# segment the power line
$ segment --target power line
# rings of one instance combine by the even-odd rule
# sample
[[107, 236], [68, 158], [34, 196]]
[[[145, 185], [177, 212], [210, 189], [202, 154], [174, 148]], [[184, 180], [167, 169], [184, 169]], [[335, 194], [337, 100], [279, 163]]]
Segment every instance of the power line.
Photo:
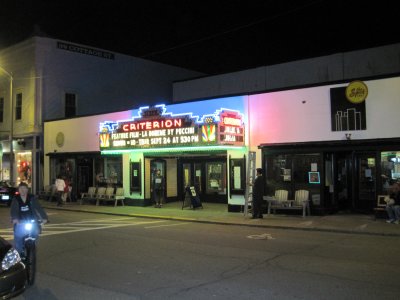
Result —
[[148, 58], [156, 55], [163, 54], [167, 52], [199, 43], [209, 40], [237, 31], [268, 21], [271, 21], [304, 9], [324, 1], [322, 0], [316, 0], [296, 8], [280, 13], [270, 16], [265, 17], [255, 21], [239, 26], [230, 29], [198, 39], [184, 43], [174, 46], [161, 50], [156, 51], [140, 56], [140, 58]]

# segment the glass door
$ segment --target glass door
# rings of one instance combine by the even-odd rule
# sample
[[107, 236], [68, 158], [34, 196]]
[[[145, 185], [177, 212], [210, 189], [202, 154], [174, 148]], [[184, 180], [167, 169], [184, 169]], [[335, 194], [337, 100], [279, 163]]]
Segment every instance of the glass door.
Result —
[[202, 164], [200, 163], [194, 163], [194, 185], [199, 193], [201, 194], [202, 192]]
[[185, 188], [189, 186], [191, 186], [192, 182], [191, 177], [191, 164], [189, 163], [185, 163], [182, 165], [183, 173], [183, 187]]
[[351, 153], [337, 153], [336, 156], [336, 168], [335, 173], [336, 177], [335, 188], [335, 197], [337, 204], [337, 209], [340, 211], [348, 211], [354, 209], [354, 203], [352, 195], [352, 157]]
[[355, 199], [356, 203], [355, 204], [356, 211], [357, 210], [367, 211], [372, 210], [375, 204], [376, 194], [376, 162], [375, 153], [361, 153], [356, 155], [355, 159], [356, 163], [356, 170], [355, 174], [357, 175], [356, 179], [358, 188], [356, 189], [358, 192]]

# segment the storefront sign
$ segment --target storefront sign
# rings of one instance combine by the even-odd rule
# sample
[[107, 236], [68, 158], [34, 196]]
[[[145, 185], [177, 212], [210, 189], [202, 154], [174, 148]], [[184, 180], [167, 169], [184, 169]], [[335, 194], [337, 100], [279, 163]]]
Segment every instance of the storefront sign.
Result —
[[127, 120], [114, 122], [104, 122], [100, 124], [100, 150], [107, 150], [133, 149], [148, 148], [164, 148], [169, 147], [192, 146], [231, 145], [244, 145], [244, 127], [242, 115], [239, 112], [227, 109], [222, 109], [212, 114], [203, 116], [201, 118], [190, 113], [175, 115], [171, 113], [166, 113], [166, 107], [163, 105], [153, 107], [147, 107], [139, 109], [139, 115], [131, 120]]
[[60, 49], [64, 50], [78, 53], [88, 55], [99, 57], [101, 58], [114, 60], [116, 56], [112, 53], [91, 48], [81, 46], [73, 44], [58, 41], [57, 44], [57, 48]]
[[368, 89], [365, 83], [361, 81], [352, 81], [347, 87], [345, 92], [347, 100], [353, 103], [357, 104], [363, 102], [367, 97], [368, 93]]

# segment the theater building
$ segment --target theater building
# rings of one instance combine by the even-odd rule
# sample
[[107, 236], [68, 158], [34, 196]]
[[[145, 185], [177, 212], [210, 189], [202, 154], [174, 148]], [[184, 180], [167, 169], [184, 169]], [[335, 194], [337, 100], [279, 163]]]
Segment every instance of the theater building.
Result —
[[149, 205], [151, 201], [152, 177], [156, 170], [160, 170], [166, 181], [165, 197], [166, 201], [177, 201], [183, 199], [186, 186], [193, 186], [197, 189], [202, 201], [225, 203], [235, 206], [242, 204], [245, 187], [245, 162], [248, 149], [248, 136], [246, 112], [247, 98], [242, 96], [168, 105], [158, 105], [114, 113], [63, 120], [45, 122], [46, 173], [45, 178], [47, 183], [52, 183], [58, 174], [72, 178], [75, 195], [87, 191], [89, 186], [111, 185], [124, 187], [126, 203], [136, 205]]

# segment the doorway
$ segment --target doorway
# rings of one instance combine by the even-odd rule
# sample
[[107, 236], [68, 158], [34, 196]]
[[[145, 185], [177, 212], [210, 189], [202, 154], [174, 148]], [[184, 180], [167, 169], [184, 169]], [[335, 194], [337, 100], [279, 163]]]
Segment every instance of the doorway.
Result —
[[184, 194], [185, 188], [189, 186], [194, 186], [199, 194], [201, 201], [219, 203], [227, 203], [226, 162], [223, 158], [214, 159], [199, 157], [194, 157], [192, 158], [185, 158], [180, 159], [180, 175], [178, 179], [179, 191], [181, 191], [181, 198]]
[[336, 153], [336, 161], [335, 170], [336, 168], [335, 196], [337, 200], [337, 209], [340, 211], [349, 211], [368, 212], [372, 210], [375, 205], [376, 193], [376, 152], [344, 152], [342, 153]]

